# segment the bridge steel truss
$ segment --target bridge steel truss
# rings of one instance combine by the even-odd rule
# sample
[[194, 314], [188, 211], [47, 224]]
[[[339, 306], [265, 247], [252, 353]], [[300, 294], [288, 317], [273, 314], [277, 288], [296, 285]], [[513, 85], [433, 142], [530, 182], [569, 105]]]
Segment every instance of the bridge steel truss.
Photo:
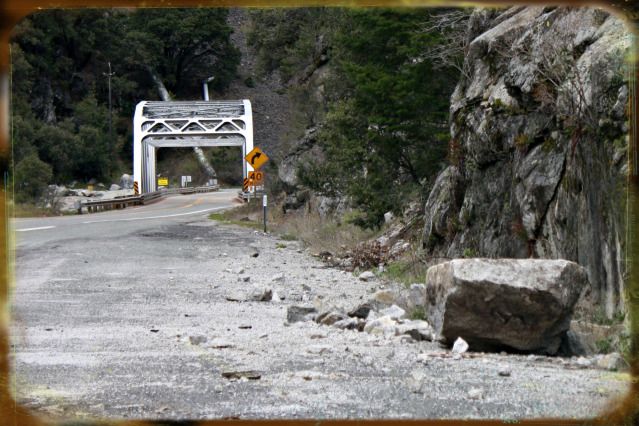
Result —
[[195, 147], [238, 146], [242, 148], [243, 179], [254, 169], [243, 160], [246, 154], [253, 149], [253, 124], [251, 104], [249, 100], [232, 101], [143, 101], [137, 104], [134, 117], [133, 154], [134, 181], [139, 183], [139, 187], [142, 194], [155, 191], [157, 187], [156, 174], [156, 149], [162, 147]]

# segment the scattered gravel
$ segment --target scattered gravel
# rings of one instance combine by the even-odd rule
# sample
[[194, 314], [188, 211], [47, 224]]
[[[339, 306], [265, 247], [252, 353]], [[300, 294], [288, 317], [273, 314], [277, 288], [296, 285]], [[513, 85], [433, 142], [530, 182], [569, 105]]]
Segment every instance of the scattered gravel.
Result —
[[[297, 242], [287, 242], [287, 248], [276, 248], [277, 237], [250, 230], [192, 219], [179, 224], [154, 227], [123, 238], [101, 240], [99, 244], [87, 245], [85, 240], [68, 240], [54, 251], [46, 247], [23, 250], [18, 263], [14, 313], [19, 320], [12, 325], [12, 356], [18, 379], [18, 402], [45, 414], [60, 409], [66, 416], [90, 418], [379, 418], [473, 418], [588, 417], [596, 415], [609, 399], [626, 391], [628, 382], [623, 374], [609, 372], [577, 360], [536, 356], [472, 352], [472, 348], [455, 354], [435, 341], [418, 340], [407, 334], [397, 335], [398, 322], [387, 315], [375, 319], [370, 307], [361, 307], [371, 299], [390, 301], [376, 280], [368, 283], [340, 270], [324, 267], [320, 260], [309, 256]], [[335, 313], [333, 325], [318, 325], [313, 316], [326, 312]], [[113, 258], [103, 253], [122, 253], [122, 246], [137, 256], [119, 256], [117, 274], [112, 269]], [[349, 325], [365, 324], [372, 332], [363, 332]], [[285, 300], [272, 301], [272, 294], [286, 295]], [[250, 282], [237, 281], [242, 273], [251, 277]], [[77, 260], [85, 256], [91, 259], [90, 265]], [[414, 324], [426, 333], [426, 325]]]

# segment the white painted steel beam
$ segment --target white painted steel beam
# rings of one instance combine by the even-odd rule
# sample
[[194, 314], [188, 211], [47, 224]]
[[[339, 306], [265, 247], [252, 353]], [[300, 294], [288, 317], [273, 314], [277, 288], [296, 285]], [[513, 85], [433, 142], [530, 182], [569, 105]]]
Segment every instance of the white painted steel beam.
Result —
[[240, 101], [176, 101], [172, 102], [142, 101], [136, 106], [134, 118], [133, 157], [134, 181], [139, 182], [141, 193], [154, 192], [156, 188], [155, 170], [156, 166], [156, 149], [160, 147], [193, 147], [240, 146], [242, 150], [243, 179], [254, 169], [244, 161], [244, 156], [253, 149], [253, 125], [251, 104], [249, 100]]

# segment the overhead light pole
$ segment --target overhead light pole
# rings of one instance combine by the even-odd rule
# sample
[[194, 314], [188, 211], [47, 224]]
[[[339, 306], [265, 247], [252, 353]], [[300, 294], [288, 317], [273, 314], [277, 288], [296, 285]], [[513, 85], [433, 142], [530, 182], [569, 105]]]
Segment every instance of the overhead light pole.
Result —
[[209, 83], [214, 80], [215, 76], [212, 76], [207, 79], [203, 80], [203, 97], [205, 101], [209, 101], [209, 96], [208, 83]]
[[112, 100], [111, 77], [116, 74], [112, 72], [111, 67], [110, 61], [109, 60], [108, 65], [109, 73], [102, 73], [108, 77], [108, 93], [109, 115], [109, 119], [108, 123], [109, 127], [109, 142], [111, 150], [111, 160], [109, 164], [109, 174], [112, 174], [114, 171], [114, 165], [116, 156], [115, 143], [113, 142], [112, 127]]

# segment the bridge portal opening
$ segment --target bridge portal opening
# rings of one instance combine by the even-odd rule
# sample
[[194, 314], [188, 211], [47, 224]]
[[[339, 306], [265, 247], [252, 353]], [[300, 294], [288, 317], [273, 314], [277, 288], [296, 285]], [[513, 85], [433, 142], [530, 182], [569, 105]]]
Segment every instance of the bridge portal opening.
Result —
[[242, 180], [254, 169], [243, 160], [244, 156], [253, 149], [253, 125], [251, 104], [249, 100], [239, 101], [142, 101], [136, 107], [134, 118], [134, 139], [133, 144], [134, 156], [134, 181], [137, 182], [141, 193], [157, 191], [157, 149], [162, 148], [219, 147], [239, 147], [240, 159], [242, 166]]
[[[187, 186], [204, 186], [209, 185], [210, 177], [195, 157], [192, 148], [181, 148], [157, 148], [156, 153], [156, 175], [159, 189], [163, 186], [172, 188], [181, 186], [181, 176], [190, 176], [192, 180]], [[216, 172], [217, 183], [222, 187], [241, 187], [243, 182], [243, 170], [241, 158], [242, 154], [241, 147], [208, 147], [203, 149], [204, 155]]]

